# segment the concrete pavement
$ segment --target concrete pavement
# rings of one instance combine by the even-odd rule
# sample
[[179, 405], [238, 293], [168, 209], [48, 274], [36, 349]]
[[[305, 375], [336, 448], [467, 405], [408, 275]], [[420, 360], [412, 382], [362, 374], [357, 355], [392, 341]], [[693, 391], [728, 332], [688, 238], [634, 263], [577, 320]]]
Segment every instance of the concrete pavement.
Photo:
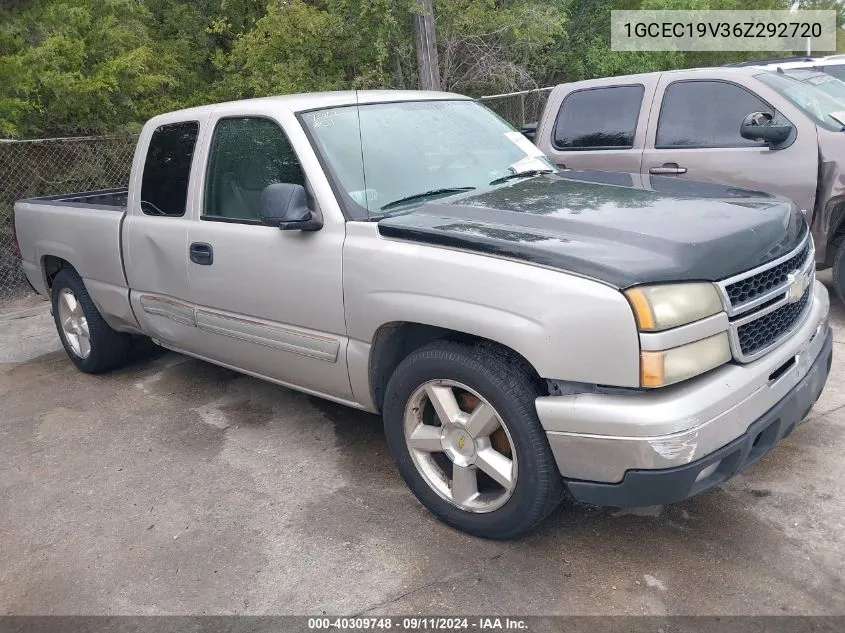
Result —
[[0, 614], [652, 614], [845, 614], [845, 332], [845, 309], [834, 299], [835, 359], [827, 388], [806, 422], [752, 469], [717, 489], [678, 505], [623, 511], [565, 504], [526, 539], [502, 543], [472, 538], [440, 524], [417, 503], [396, 473], [386, 450], [380, 419], [153, 347], [139, 349], [132, 365], [105, 376], [89, 376], [76, 371], [61, 349], [45, 303], [21, 301], [0, 316]]

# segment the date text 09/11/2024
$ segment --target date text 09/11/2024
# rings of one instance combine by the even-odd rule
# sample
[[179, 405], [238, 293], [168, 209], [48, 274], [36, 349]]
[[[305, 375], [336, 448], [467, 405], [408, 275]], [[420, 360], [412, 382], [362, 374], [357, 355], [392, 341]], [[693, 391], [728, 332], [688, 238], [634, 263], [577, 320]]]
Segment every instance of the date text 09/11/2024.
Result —
[[393, 617], [317, 617], [309, 618], [307, 625], [309, 630], [327, 630], [331, 629], [344, 630], [388, 630], [392, 629], [410, 631], [445, 630], [449, 631], [468, 630], [527, 630], [528, 626], [525, 620], [516, 618], [500, 617], [441, 617], [429, 616]]

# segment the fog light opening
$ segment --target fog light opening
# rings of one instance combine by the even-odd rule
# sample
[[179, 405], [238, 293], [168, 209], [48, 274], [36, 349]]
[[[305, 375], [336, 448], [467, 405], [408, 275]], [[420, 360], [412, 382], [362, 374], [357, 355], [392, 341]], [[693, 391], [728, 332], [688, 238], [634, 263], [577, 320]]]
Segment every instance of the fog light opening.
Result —
[[697, 483], [704, 480], [714, 473], [718, 468], [721, 463], [721, 459], [708, 466], [701, 471], [695, 479], [695, 483]]

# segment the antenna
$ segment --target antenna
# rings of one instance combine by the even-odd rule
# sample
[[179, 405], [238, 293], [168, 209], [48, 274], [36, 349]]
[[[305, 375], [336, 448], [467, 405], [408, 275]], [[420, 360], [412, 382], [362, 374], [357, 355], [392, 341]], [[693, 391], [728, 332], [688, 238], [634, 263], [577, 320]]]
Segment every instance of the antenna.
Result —
[[360, 105], [358, 89], [355, 89], [356, 112], [358, 121], [359, 143], [361, 155], [362, 175], [364, 191], [364, 205], [367, 210], [368, 216], [370, 212], [368, 191], [366, 179], [366, 173], [361, 126]]

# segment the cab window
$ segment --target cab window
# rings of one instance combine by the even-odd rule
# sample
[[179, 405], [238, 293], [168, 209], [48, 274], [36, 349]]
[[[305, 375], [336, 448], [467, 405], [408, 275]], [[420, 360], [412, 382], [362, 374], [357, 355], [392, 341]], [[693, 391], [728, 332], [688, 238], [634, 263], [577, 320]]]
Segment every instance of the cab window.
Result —
[[143, 170], [141, 192], [141, 209], [144, 214], [171, 217], [183, 217], [186, 208], [191, 165], [199, 130], [199, 122], [189, 121], [158, 126], [152, 134]]
[[655, 148], [705, 148], [755, 146], [765, 145], [761, 142], [743, 138], [740, 134], [741, 123], [747, 115], [754, 112], [767, 112], [774, 115], [774, 110], [758, 97], [740, 86], [722, 81], [694, 81], [676, 81], [666, 88], [658, 121], [655, 143]]
[[290, 142], [278, 124], [266, 118], [251, 117], [221, 119], [216, 125], [210, 147], [202, 219], [226, 219], [234, 221], [258, 221], [260, 217], [260, 195], [264, 188], [273, 183], [285, 183], [305, 185], [303, 171]]
[[623, 86], [605, 87], [582, 90], [571, 93], [564, 99], [557, 118], [553, 134], [553, 144], [556, 149], [563, 150], [632, 149], [644, 92], [643, 85]]

